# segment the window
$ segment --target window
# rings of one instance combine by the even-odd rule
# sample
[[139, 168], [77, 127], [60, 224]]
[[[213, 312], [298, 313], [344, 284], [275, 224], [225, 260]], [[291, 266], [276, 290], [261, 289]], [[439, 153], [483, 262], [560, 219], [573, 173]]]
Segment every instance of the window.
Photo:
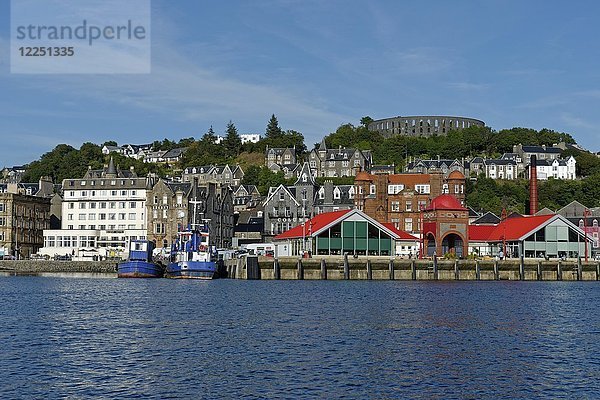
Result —
[[[419, 185], [415, 185], [415, 191], [420, 194], [430, 194], [430, 185], [428, 184], [417, 184]], [[443, 184], [446, 189], [447, 191], [447, 184]]]
[[392, 185], [388, 185], [388, 194], [394, 195], [400, 192], [404, 189], [404, 185], [400, 184], [394, 184]]
[[5, 209], [4, 203], [0, 203], [0, 212], [3, 212]]
[[168, 197], [167, 195], [163, 195], [162, 199], [162, 203], [163, 205], [167, 205], [168, 203]]
[[84, 203], [79, 203], [79, 209], [86, 209], [87, 204], [83, 202]]
[[84, 214], [80, 214], [79, 216], [79, 220], [81, 221], [86, 220], [86, 215]]
[[376, 185], [370, 185], [370, 193], [371, 195], [375, 195], [376, 193]]
[[398, 201], [392, 201], [391, 204], [391, 211], [395, 212], [399, 212], [400, 210], [400, 202]]
[[6, 217], [0, 217], [0, 226], [6, 226]]
[[88, 215], [88, 220], [94, 220], [96, 219], [96, 215], [95, 213], [91, 213], [89, 214]]
[[405, 231], [410, 232], [413, 230], [413, 222], [412, 218], [406, 218], [405, 220], [405, 224], [404, 229]]
[[74, 209], [75, 203], [68, 203], [68, 209]]
[[125, 209], [126, 207], [126, 202], [119, 202], [119, 208], [121, 209]]
[[70, 221], [74, 220], [73, 219], [73, 214], [68, 214], [67, 219]]
[[136, 202], [130, 202], [129, 207], [131, 209], [135, 209], [136, 207]]
[[410, 201], [406, 201], [405, 206], [406, 211], [412, 211], [412, 201], [408, 200]]
[[106, 220], [106, 214], [104, 213], [100, 213], [99, 215], [99, 219], [102, 220]]
[[124, 213], [119, 213], [119, 220], [125, 220], [126, 218], [126, 214]]
[[100, 204], [100, 208], [102, 209], [106, 209], [107, 207], [107, 203], [105, 202], [101, 202]]
[[283, 191], [282, 190], [279, 194], [279, 200], [282, 201], [285, 199], [285, 195]]
[[131, 220], [135, 220], [136, 218], [136, 214], [134, 213], [129, 213], [128, 217], [130, 221]]

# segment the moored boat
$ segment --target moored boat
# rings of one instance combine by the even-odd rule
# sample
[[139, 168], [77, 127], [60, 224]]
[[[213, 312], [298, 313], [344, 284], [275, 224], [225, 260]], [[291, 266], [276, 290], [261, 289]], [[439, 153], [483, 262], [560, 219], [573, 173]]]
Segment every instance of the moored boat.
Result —
[[163, 276], [164, 268], [162, 265], [153, 261], [153, 251], [155, 247], [154, 243], [146, 240], [131, 240], [129, 247], [129, 252], [127, 261], [118, 264], [117, 270], [119, 278], [159, 278]]
[[183, 279], [212, 279], [218, 277], [218, 255], [215, 246], [210, 246], [210, 234], [207, 226], [203, 225], [198, 229], [188, 229], [178, 233], [178, 237], [172, 248], [171, 259], [166, 269], [165, 274], [166, 278]]

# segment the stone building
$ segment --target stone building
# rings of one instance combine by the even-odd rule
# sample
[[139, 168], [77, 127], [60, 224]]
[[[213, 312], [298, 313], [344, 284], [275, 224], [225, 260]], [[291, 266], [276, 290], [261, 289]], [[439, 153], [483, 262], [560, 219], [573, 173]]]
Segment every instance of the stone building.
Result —
[[358, 170], [369, 171], [373, 163], [371, 150], [362, 150], [338, 147], [337, 149], [328, 149], [324, 139], [323, 139], [319, 147], [311, 151], [309, 155], [309, 164], [314, 177], [344, 177], [355, 176]]
[[261, 197], [260, 193], [255, 185], [241, 185], [234, 189], [233, 193], [234, 201], [234, 211], [237, 212], [245, 211], [247, 210], [256, 208], [260, 203]]
[[207, 183], [215, 183], [226, 186], [236, 187], [240, 185], [245, 173], [239, 165], [234, 166], [226, 165], [207, 165], [209, 166], [188, 167], [184, 169], [182, 176], [182, 182], [193, 182], [194, 178], [197, 178], [200, 185], [203, 185]]
[[294, 185], [290, 186], [280, 185], [277, 187], [271, 187], [266, 199], [263, 204], [264, 210], [264, 233], [266, 237], [270, 237], [286, 231], [308, 219], [314, 211], [314, 200], [318, 187], [311, 173], [308, 163], [304, 163], [301, 171]]
[[265, 166], [270, 168], [272, 164], [277, 164], [281, 166], [286, 165], [295, 165], [299, 162], [297, 162], [296, 148], [271, 148], [267, 146], [265, 152]]
[[0, 257], [4, 258], [7, 257], [26, 258], [33, 254], [37, 253], [44, 243], [43, 230], [49, 228], [50, 224], [50, 197], [41, 197], [15, 192], [7, 191], [0, 193]]
[[444, 176], [448, 176], [452, 171], [458, 171], [468, 176], [469, 163], [464, 160], [452, 159], [441, 159], [420, 159], [410, 160], [407, 164], [405, 172], [410, 173], [427, 174], [431, 171], [436, 171], [441, 170]]
[[364, 212], [371, 217], [382, 223], [392, 223], [396, 228], [409, 232], [421, 232], [420, 220], [421, 212], [430, 205], [432, 199], [443, 194], [450, 194], [458, 199], [459, 203], [464, 204], [465, 194], [465, 177], [460, 171], [453, 171], [446, 178], [440, 170], [432, 171], [428, 174], [408, 174], [372, 175], [365, 172], [358, 173], [355, 180], [354, 201], [356, 208]]
[[452, 130], [460, 130], [474, 126], [486, 126], [483, 121], [471, 118], [452, 116], [397, 116], [373, 121], [368, 126], [368, 130], [382, 133], [386, 137], [395, 135], [412, 136], [424, 136], [445, 135]]
[[222, 186], [211, 182], [202, 184], [196, 179], [191, 182], [168, 182], [161, 179], [149, 189], [147, 193], [148, 239], [156, 242], [157, 248], [168, 250], [176, 238], [179, 230], [192, 225], [206, 222], [209, 227], [211, 244], [221, 248], [231, 248], [234, 222], [233, 209], [233, 197], [231, 189], [227, 186]]

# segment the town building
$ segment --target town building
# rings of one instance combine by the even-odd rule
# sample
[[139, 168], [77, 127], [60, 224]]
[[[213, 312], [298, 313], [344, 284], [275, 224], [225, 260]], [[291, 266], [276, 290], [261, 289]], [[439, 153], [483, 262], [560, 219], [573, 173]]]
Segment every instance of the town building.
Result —
[[[563, 180], [576, 180], [576, 159], [571, 155], [567, 160], [558, 158], [552, 159], [544, 159], [536, 161], [537, 179], [540, 180], [547, 180], [551, 178]], [[526, 168], [526, 178], [528, 178], [528, 173], [529, 168]]]
[[11, 167], [6, 167], [0, 170], [0, 183], [19, 183], [24, 175], [26, 170], [26, 166], [15, 166]]
[[417, 238], [396, 228], [390, 224], [382, 224], [359, 210], [354, 209], [350, 210], [342, 210], [320, 214], [293, 228], [274, 237], [277, 256], [298, 256], [307, 252], [314, 255], [327, 255], [386, 256], [400, 255], [408, 256], [417, 254], [419, 242]]
[[13, 257], [18, 259], [27, 258], [31, 255], [36, 253], [44, 244], [44, 239], [43, 235], [44, 229], [48, 229], [50, 225], [50, 198], [21, 193], [17, 191], [9, 191], [7, 190], [0, 193], [0, 258]]
[[240, 185], [233, 190], [234, 206], [234, 211], [239, 212], [254, 209], [261, 203], [262, 197], [258, 189], [255, 185]]
[[271, 237], [286, 231], [308, 219], [314, 212], [314, 200], [318, 187], [310, 170], [308, 163], [304, 163], [301, 171], [294, 185], [290, 186], [280, 185], [277, 187], [271, 187], [263, 204], [264, 210], [264, 233], [266, 237]]
[[61, 229], [44, 231], [44, 246], [38, 253], [49, 256], [65, 255], [80, 259], [94, 259], [110, 257], [119, 258], [123, 256], [131, 240], [147, 238], [146, 210], [146, 192], [152, 183], [150, 178], [138, 177], [134, 169], [126, 170], [117, 169], [111, 157], [110, 163], [101, 170], [88, 170], [82, 179], [65, 179], [62, 184], [63, 188], [62, 214]]
[[557, 211], [557, 214], [561, 215], [584, 231], [585, 231], [588, 237], [592, 239], [592, 256], [596, 257], [600, 252], [600, 228], [599, 224], [600, 220], [600, 207], [592, 208], [587, 207], [577, 201], [574, 201]]
[[338, 147], [337, 149], [328, 149], [324, 138], [319, 147], [311, 151], [309, 155], [309, 164], [312, 172], [315, 177], [346, 177], [355, 176], [358, 170], [369, 171], [373, 163], [371, 150], [362, 150]]
[[209, 166], [188, 167], [183, 170], [182, 179], [183, 182], [193, 182], [194, 178], [198, 179], [199, 184], [202, 185], [206, 183], [216, 183], [223, 186], [238, 187], [241, 183], [244, 176], [244, 170], [238, 165], [233, 166], [227, 165], [207, 165]]
[[178, 231], [188, 226], [206, 223], [209, 228], [211, 244], [221, 248], [230, 247], [232, 242], [234, 221], [232, 192], [229, 187], [219, 185], [211, 182], [200, 185], [196, 178], [191, 182], [171, 182], [160, 179], [147, 192], [148, 240], [155, 241], [157, 247], [165, 253], [169, 251], [171, 244], [176, 240]]
[[408, 174], [374, 175], [363, 172], [358, 173], [355, 180], [354, 203], [357, 208], [376, 220], [383, 223], [392, 223], [396, 228], [412, 233], [421, 232], [421, 211], [427, 208], [430, 204], [432, 199], [443, 194], [450, 194], [458, 199], [459, 203], [464, 204], [465, 194], [465, 177], [460, 171], [453, 171], [445, 178], [442, 172], [438, 170], [427, 174]]
[[469, 235], [468, 236], [469, 222], [469, 216], [468, 209], [454, 196], [448, 194], [444, 194], [433, 199], [423, 212], [423, 248], [427, 256], [431, 256], [435, 255], [440, 256], [452, 255], [461, 258], [465, 257], [468, 253]]
[[297, 156], [295, 147], [293, 148], [274, 148], [267, 146], [265, 152], [265, 166], [271, 168], [271, 164], [278, 164], [279, 166], [290, 165], [297, 165]]
[[257, 143], [261, 140], [261, 136], [260, 134], [252, 133], [249, 133], [245, 134], [240, 134], [240, 137], [242, 144], [249, 143]]
[[[470, 251], [479, 255], [491, 255], [512, 258], [517, 258], [522, 256], [526, 258], [572, 258], [585, 257], [586, 251], [591, 255], [592, 239], [587, 237], [588, 244], [587, 246], [585, 232], [560, 214], [525, 216], [516, 215], [508, 217], [495, 226], [485, 226], [474, 229], [470, 227], [469, 241], [475, 245], [470, 247]], [[487, 242], [487, 246], [481, 245]]]
[[411, 160], [407, 163], [405, 172], [408, 173], [427, 174], [431, 171], [441, 171], [446, 178], [452, 171], [458, 171], [465, 175], [468, 175], [468, 163], [463, 160], [453, 159], [439, 159], [419, 159]]

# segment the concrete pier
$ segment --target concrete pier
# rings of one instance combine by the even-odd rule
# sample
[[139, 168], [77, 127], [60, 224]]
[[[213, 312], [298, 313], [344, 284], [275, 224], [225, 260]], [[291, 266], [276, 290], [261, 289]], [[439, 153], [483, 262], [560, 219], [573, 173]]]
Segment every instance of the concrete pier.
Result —
[[[305, 259], [294, 257], [281, 257], [277, 259], [262, 257], [258, 259], [259, 274], [253, 273], [253, 276], [259, 275], [263, 279], [273, 279], [292, 280], [296, 279], [317, 280], [436, 280], [442, 281], [457, 280], [479, 280], [568, 281], [595, 281], [600, 279], [600, 263], [596, 262], [547, 260], [532, 259], [486, 260], [452, 260], [408, 259], [384, 257], [365, 257], [351, 258], [339, 256], [324, 256]], [[242, 273], [238, 273], [234, 278], [249, 279]]]

